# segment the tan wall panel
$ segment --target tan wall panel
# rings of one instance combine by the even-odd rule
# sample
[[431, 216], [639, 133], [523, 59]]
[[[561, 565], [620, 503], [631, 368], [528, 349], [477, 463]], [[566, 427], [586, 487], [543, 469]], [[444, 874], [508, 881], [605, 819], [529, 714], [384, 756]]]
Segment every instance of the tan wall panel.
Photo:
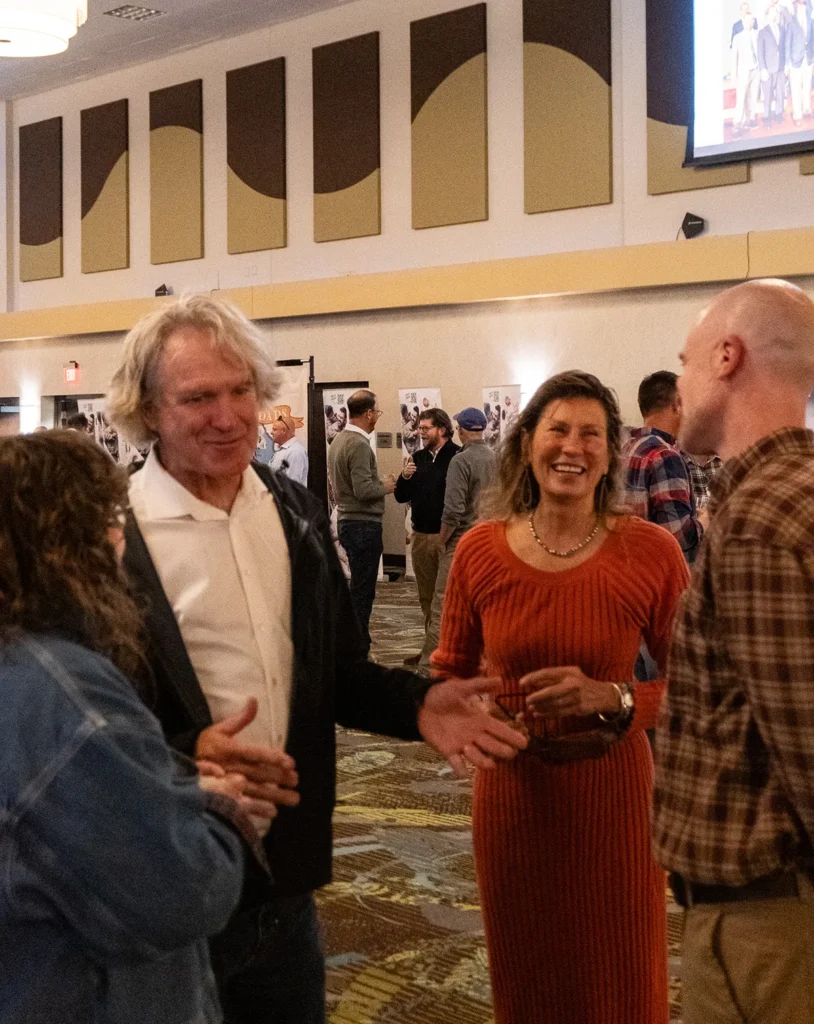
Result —
[[611, 87], [587, 64], [566, 51], [545, 44], [526, 42], [524, 46], [525, 146], [525, 213], [535, 213], [612, 203]]
[[736, 164], [713, 168], [686, 168], [682, 166], [686, 153], [688, 128], [647, 119], [648, 195], [655, 195], [749, 182], [750, 169], [748, 164]]
[[0, 341], [88, 335], [129, 330], [141, 317], [171, 302], [172, 298], [149, 298], [136, 300], [125, 300], [102, 303], [13, 312], [0, 315]]
[[424, 104], [412, 124], [412, 226], [416, 229], [488, 220], [488, 169], [486, 86], [487, 62], [486, 53], [472, 58], [447, 77]]
[[231, 169], [227, 167], [227, 210], [228, 228], [227, 251], [231, 254], [259, 251], [286, 247], [287, 242], [286, 235], [287, 227], [286, 223], [287, 203], [285, 199], [276, 199], [257, 192], [242, 181]]
[[82, 220], [82, 273], [90, 273], [129, 268], [129, 154], [125, 153], [119, 158], [94, 205]]
[[156, 128], [150, 132], [151, 217], [151, 264], [161, 264], [202, 258], [204, 254], [203, 207], [203, 139], [201, 133], [176, 125]]
[[[769, 232], [749, 235], [713, 236], [699, 239], [448, 266], [408, 271], [314, 280], [219, 291], [215, 293], [236, 304], [253, 319], [275, 319], [343, 312], [447, 305], [538, 296], [596, 293], [665, 286], [745, 280], [749, 272], [750, 245], [757, 252], [765, 236], [787, 236], [766, 238], [766, 261], [754, 264], [764, 277], [784, 272], [780, 266], [767, 264], [773, 252], [775, 260], [792, 248], [799, 251], [806, 241], [805, 236], [789, 232]], [[4, 314], [0, 315], [0, 341], [91, 334], [128, 330], [145, 314], [173, 300], [169, 298], [136, 300]]]
[[41, 245], [20, 245], [19, 249], [20, 263], [20, 281], [25, 282], [52, 279], [61, 277], [63, 272], [63, 238], [58, 238], [51, 242]]
[[753, 278], [774, 277], [792, 277], [814, 275], [814, 228], [802, 228], [750, 233], [749, 238], [749, 276]]
[[254, 319], [254, 287], [249, 287], [226, 289], [217, 289], [213, 290], [212, 295], [223, 300], [231, 303], [239, 308], [250, 319]]
[[800, 158], [800, 173], [804, 175], [809, 175], [814, 174], [814, 154], [808, 154]]
[[316, 242], [330, 241], [377, 235], [381, 233], [381, 170], [376, 170], [357, 184], [335, 192], [314, 195], [314, 238]]

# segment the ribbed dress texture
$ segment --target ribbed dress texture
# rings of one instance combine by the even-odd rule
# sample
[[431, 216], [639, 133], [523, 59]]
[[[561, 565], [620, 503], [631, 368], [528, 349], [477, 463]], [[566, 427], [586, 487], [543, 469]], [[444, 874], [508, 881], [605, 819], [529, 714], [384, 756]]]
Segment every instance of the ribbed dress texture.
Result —
[[[634, 721], [626, 737], [601, 758], [554, 765], [526, 752], [510, 763], [476, 775], [473, 806], [474, 853], [485, 924], [496, 1024], [667, 1024], [668, 1014], [665, 878], [651, 853], [650, 828], [653, 764], [645, 730], [654, 725], [665, 684], [659, 681], [636, 685]], [[504, 694], [519, 695], [519, 678], [539, 668], [574, 665], [591, 678], [609, 681], [631, 680], [642, 636], [658, 664], [663, 667], [675, 606], [688, 578], [680, 547], [665, 529], [633, 518], [619, 520], [596, 553], [579, 567], [546, 573], [523, 562], [508, 546], [505, 523], [480, 523], [460, 541], [448, 584], [440, 643], [432, 664], [440, 672], [468, 678], [484, 672], [501, 677]], [[547, 736], [593, 724], [593, 720], [546, 720], [539, 727]], [[498, 702], [511, 706], [510, 695]]]

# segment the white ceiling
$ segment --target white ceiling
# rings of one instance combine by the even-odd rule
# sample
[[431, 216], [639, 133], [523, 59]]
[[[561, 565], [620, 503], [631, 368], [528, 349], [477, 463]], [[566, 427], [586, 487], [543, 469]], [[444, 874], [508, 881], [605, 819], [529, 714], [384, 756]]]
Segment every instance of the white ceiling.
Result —
[[339, 5], [351, 0], [132, 0], [137, 5], [162, 10], [165, 14], [140, 23], [104, 15], [106, 11], [122, 6], [126, 0], [89, 0], [88, 20], [71, 42], [67, 51], [56, 56], [24, 59], [0, 58], [0, 100], [18, 99], [151, 60], [220, 39], [238, 35]]

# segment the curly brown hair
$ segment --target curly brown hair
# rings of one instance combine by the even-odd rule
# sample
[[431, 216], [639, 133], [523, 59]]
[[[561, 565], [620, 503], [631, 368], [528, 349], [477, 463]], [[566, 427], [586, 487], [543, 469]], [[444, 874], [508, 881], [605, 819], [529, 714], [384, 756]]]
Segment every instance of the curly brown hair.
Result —
[[8, 644], [21, 632], [61, 632], [77, 642], [109, 658], [130, 679], [144, 669], [140, 617], [108, 531], [118, 524], [128, 501], [127, 474], [91, 438], [76, 431], [58, 430], [0, 440], [0, 643]]
[[621, 444], [622, 420], [617, 399], [614, 392], [593, 375], [580, 370], [573, 370], [554, 375], [542, 384], [520, 414], [501, 447], [498, 482], [490, 497], [489, 514], [495, 518], [506, 519], [513, 515], [527, 513], [536, 508], [540, 500], [540, 489], [528, 462], [528, 450], [533, 435], [545, 411], [552, 402], [575, 398], [596, 400], [602, 407], [606, 415], [609, 470], [596, 487], [594, 505], [597, 514], [603, 517], [620, 513], [618, 479], [621, 462]]

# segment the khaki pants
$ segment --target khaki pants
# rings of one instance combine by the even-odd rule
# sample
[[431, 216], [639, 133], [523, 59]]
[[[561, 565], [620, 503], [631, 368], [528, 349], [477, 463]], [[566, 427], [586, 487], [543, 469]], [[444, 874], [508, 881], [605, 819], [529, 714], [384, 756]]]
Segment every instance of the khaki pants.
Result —
[[441, 552], [439, 534], [429, 534], [413, 532], [410, 542], [413, 568], [417, 583], [419, 600], [424, 618], [425, 629], [429, 626], [432, 601], [438, 570], [439, 560]]
[[686, 912], [682, 967], [682, 1010], [684, 1024], [812, 1024], [814, 1020], [814, 890], [808, 880], [800, 877], [800, 895], [796, 898], [748, 901], [743, 903], [698, 905]]
[[453, 541], [441, 554], [432, 602], [430, 620], [427, 627], [425, 641], [420, 660], [419, 671], [426, 675], [430, 675], [430, 658], [438, 646], [445, 595], [447, 583], [454, 556], [457, 541]]

